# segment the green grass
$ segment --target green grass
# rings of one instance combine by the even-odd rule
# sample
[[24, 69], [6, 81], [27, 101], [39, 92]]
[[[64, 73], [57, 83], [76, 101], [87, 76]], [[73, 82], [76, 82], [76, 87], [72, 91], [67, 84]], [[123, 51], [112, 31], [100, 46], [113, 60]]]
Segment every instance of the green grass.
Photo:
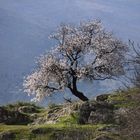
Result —
[[[15, 140], [25, 139], [32, 140], [56, 140], [58, 135], [59, 136], [67, 136], [70, 138], [82, 137], [83, 139], [81, 140], [89, 140], [101, 135], [107, 135], [115, 139], [116, 140], [120, 140], [119, 135], [108, 132], [103, 131], [99, 131], [99, 129], [101, 129], [107, 126], [111, 126], [114, 124], [107, 124], [87, 125], [79, 125], [78, 122], [78, 118], [79, 116], [77, 112], [76, 113], [68, 114], [62, 117], [60, 117], [58, 123], [54, 124], [44, 125], [33, 126], [21, 125], [10, 125], [0, 124], [0, 133], [9, 131], [14, 133], [16, 134], [16, 138]], [[140, 98], [140, 89], [134, 88], [133, 88], [126, 91], [116, 92], [110, 95], [107, 101], [110, 102], [114, 103], [115, 107], [118, 108], [124, 107], [125, 108], [133, 108], [139, 106], [140, 106], [140, 102], [136, 99]], [[48, 105], [50, 106], [46, 109], [41, 107], [39, 107], [35, 105], [36, 104], [19, 102], [17, 103], [4, 106], [7, 110], [14, 110], [21, 106], [32, 106], [39, 110], [38, 113], [36, 113], [38, 117], [46, 117], [50, 111], [51, 114], [52, 113], [56, 112], [62, 109], [64, 105], [54, 105], [56, 104]], [[79, 108], [78, 104], [75, 103], [75, 106], [72, 107], [76, 109], [76, 112]], [[25, 114], [30, 116], [32, 114]], [[40, 131], [37, 133], [35, 132]]]
[[78, 124], [78, 122], [79, 114], [77, 113], [73, 113], [68, 116], [64, 116], [59, 118], [59, 120], [58, 124], [62, 124], [69, 125]]
[[31, 134], [30, 132], [30, 128], [25, 125], [8, 125], [0, 124], [0, 133], [5, 132], [13, 132], [16, 136], [15, 140], [16, 139], [20, 138], [18, 137], [23, 138], [29, 138]]
[[[56, 135], [62, 135], [64, 134], [65, 136], [70, 135], [70, 136], [74, 134], [76, 135], [77, 134], [81, 135], [86, 133], [92, 136], [93, 138], [93, 134], [95, 135], [96, 130], [105, 126], [105, 125], [73, 125], [66, 125], [62, 124], [48, 125], [32, 126], [20, 125], [7, 125], [1, 124], [0, 127], [0, 132], [12, 132], [16, 134], [16, 139], [23, 139], [23, 138], [36, 140], [38, 139], [42, 140], [46, 138], [46, 140], [53, 139], [54, 139], [58, 136]], [[34, 134], [33, 131], [37, 129], [38, 131], [39, 129], [39, 133], [38, 134]], [[86, 138], [84, 139], [86, 140]]]
[[125, 90], [127, 91], [116, 92], [110, 95], [108, 99], [108, 102], [111, 102], [115, 104], [115, 107], [119, 108], [122, 107], [127, 108], [131, 108], [135, 107], [140, 106], [140, 104], [139, 100], [137, 100], [138, 95], [140, 98], [140, 89], [136, 88], [131, 88], [133, 89]]
[[10, 131], [19, 132], [22, 130], [27, 130], [30, 128], [25, 125], [10, 125], [0, 124], [0, 132], [6, 131]]

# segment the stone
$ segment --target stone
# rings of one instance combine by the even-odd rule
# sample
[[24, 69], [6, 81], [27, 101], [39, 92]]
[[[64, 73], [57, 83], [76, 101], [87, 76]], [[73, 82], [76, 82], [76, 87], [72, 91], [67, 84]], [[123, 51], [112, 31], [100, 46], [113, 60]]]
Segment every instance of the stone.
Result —
[[23, 114], [17, 111], [13, 111], [5, 109], [4, 107], [0, 107], [0, 123], [11, 124], [26, 124], [31, 121], [29, 117], [30, 116], [28, 116], [25, 114]]
[[87, 102], [85, 103], [81, 106], [79, 116], [79, 121], [78, 119], [79, 124], [86, 124], [88, 122], [88, 118], [90, 114], [91, 110], [90, 104]]
[[45, 124], [46, 120], [44, 117], [40, 117], [36, 119], [35, 119], [33, 123], [32, 124], [32, 125], [36, 125]]
[[31, 132], [34, 134], [46, 134], [47, 130], [46, 132], [46, 129], [40, 128], [34, 128], [36, 129], [32, 129]]
[[45, 124], [56, 124], [57, 121], [53, 120], [55, 121], [51, 120], [50, 121], [46, 121]]
[[18, 108], [18, 111], [22, 113], [37, 113], [38, 112], [35, 107], [31, 106], [22, 106]]
[[100, 136], [94, 139], [95, 140], [115, 140], [107, 136]]
[[29, 116], [34, 120], [38, 118], [38, 117], [37, 113], [34, 113]]
[[92, 124], [103, 123], [112, 123], [114, 121], [113, 116], [113, 111], [109, 109], [104, 108], [100, 108], [102, 109], [99, 109], [95, 111], [91, 111], [91, 112], [88, 119], [88, 123]]
[[119, 125], [120, 123], [121, 125], [125, 124], [126, 120], [125, 117], [127, 114], [128, 111], [129, 113], [129, 109], [125, 108], [119, 108], [119, 109], [114, 111], [114, 117], [115, 123]]
[[92, 102], [88, 102], [83, 104], [80, 109], [79, 118], [79, 123], [82, 124], [90, 124], [105, 123], [111, 123], [115, 120], [113, 119], [114, 117], [114, 113], [113, 111], [114, 107], [113, 105], [106, 102], [98, 102], [94, 101]]
[[119, 126], [106, 126], [102, 128], [101, 128], [96, 129], [99, 131], [103, 131], [110, 132], [116, 134], [114, 133], [118, 133], [119, 129]]
[[12, 132], [1, 132], [0, 135], [0, 140], [11, 140], [15, 138], [15, 134]]
[[101, 101], [105, 101], [109, 98], [107, 97], [111, 94], [101, 94], [103, 95], [99, 95], [96, 97], [96, 101], [99, 101], [97, 102]]

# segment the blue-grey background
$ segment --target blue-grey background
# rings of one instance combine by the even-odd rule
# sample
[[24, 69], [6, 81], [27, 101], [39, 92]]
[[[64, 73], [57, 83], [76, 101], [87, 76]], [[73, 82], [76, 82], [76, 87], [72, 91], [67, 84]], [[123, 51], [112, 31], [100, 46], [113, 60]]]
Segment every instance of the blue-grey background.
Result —
[[[140, 0], [0, 0], [0, 104], [3, 104], [19, 100], [26, 100], [28, 99], [27, 95], [22, 92], [22, 87], [23, 77], [32, 71], [35, 66], [35, 58], [46, 51], [46, 50], [50, 49], [53, 43], [51, 40], [48, 40], [48, 36], [51, 32], [55, 31], [56, 27], [61, 23], [77, 24], [81, 21], [96, 19], [101, 19], [104, 25], [108, 30], [113, 31], [116, 36], [122, 39], [127, 42], [129, 38], [135, 41], [135, 42], [139, 42], [140, 36]], [[101, 83], [97, 82], [89, 83], [81, 86], [83, 90], [87, 93], [88, 97], [94, 96], [95, 94], [99, 94], [106, 91], [117, 87], [119, 83], [107, 81]], [[59, 95], [55, 97], [57, 101], [61, 99]]]

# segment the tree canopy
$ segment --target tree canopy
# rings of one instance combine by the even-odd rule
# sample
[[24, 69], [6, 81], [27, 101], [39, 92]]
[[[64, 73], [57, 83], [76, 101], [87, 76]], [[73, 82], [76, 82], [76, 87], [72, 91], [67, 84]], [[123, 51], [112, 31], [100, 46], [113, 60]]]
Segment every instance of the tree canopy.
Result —
[[71, 92], [71, 93], [83, 101], [87, 101], [88, 99], [82, 92], [78, 90], [77, 85], [78, 82], [84, 80], [101, 80], [110, 79], [124, 74], [123, 62], [124, 58], [124, 54], [127, 48], [126, 44], [121, 41], [121, 40], [116, 38], [111, 32], [106, 31], [102, 25], [101, 21], [93, 20], [95, 21], [81, 22], [78, 26], [66, 25], [61, 25], [54, 34], [50, 37], [56, 41], [56, 46], [52, 50], [45, 54], [41, 56], [38, 60], [38, 66], [36, 70], [32, 74], [27, 76], [24, 82], [24, 88], [27, 93], [35, 95], [34, 101], [39, 101], [45, 97], [66, 89], [67, 87]]
[[138, 43], [137, 46], [134, 42], [134, 41], [129, 40], [129, 44], [130, 48], [129, 51], [130, 49], [128, 56], [129, 54], [128, 63], [129, 65], [128, 66], [129, 72], [130, 70], [132, 74], [129, 76], [127, 76], [130, 80], [133, 85], [139, 88], [140, 88], [140, 46]]

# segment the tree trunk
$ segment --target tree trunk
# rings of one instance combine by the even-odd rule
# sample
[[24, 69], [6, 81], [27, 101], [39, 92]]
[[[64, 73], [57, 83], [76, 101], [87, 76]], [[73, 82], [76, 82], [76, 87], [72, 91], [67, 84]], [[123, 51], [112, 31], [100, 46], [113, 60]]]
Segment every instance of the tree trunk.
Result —
[[74, 95], [83, 101], [88, 101], [89, 100], [83, 93], [78, 91], [79, 90], [70, 89], [73, 95]]
[[77, 90], [77, 76], [74, 75], [77, 75], [74, 73], [76, 72], [72, 70], [73, 75], [72, 76], [73, 80], [72, 78], [72, 86], [69, 87], [69, 88], [73, 95], [74, 95], [83, 101], [88, 101], [89, 99], [81, 92]]

